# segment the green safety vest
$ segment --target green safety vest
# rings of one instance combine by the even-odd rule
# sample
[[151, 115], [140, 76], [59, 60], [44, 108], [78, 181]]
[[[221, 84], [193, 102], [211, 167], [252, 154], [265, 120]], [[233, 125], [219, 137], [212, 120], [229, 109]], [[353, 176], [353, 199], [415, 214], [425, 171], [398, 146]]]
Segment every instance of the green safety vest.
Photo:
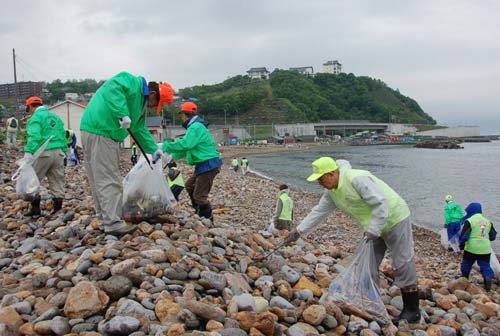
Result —
[[232, 164], [233, 167], [238, 166], [238, 160], [237, 159], [233, 159], [231, 164]]
[[280, 214], [279, 217], [280, 220], [285, 220], [289, 221], [292, 220], [293, 202], [293, 201], [286, 192], [283, 192], [279, 197], [279, 198], [282, 202], [282, 209]]
[[[175, 179], [172, 181], [167, 175], [167, 180], [169, 187], [176, 185], [183, 187], [185, 186], [185, 183], [183, 178], [182, 173], [179, 173]], [[179, 170], [175, 167], [171, 168], [171, 169], [176, 171]]]
[[248, 160], [247, 159], [243, 159], [241, 162], [242, 167], [247, 167], [248, 165]]
[[338, 207], [356, 220], [363, 230], [367, 230], [371, 220], [372, 207], [363, 200], [354, 188], [352, 184], [354, 178], [360, 176], [367, 176], [374, 180], [377, 185], [382, 189], [386, 197], [388, 205], [388, 215], [387, 222], [382, 229], [381, 233], [385, 234], [403, 220], [410, 216], [410, 211], [405, 201], [391, 188], [384, 182], [367, 171], [363, 170], [348, 169], [341, 172], [337, 189], [328, 190], [331, 198]]
[[491, 222], [485, 217], [481, 214], [476, 214], [467, 219], [471, 227], [471, 231], [469, 240], [465, 244], [465, 251], [476, 254], [487, 254], [491, 253], [491, 244], [489, 238], [489, 233], [491, 229]]
[[73, 142], [72, 141], [74, 133], [74, 131], [70, 129], [68, 130], [69, 134], [67, 138], [66, 136], [66, 140], [68, 146], [69, 145]]

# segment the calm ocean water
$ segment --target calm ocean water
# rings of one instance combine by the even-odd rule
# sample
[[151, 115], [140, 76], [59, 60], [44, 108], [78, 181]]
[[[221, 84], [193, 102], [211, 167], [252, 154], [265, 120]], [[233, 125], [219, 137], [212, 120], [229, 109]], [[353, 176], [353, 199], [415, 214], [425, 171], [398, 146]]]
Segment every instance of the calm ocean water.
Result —
[[[311, 162], [322, 156], [330, 156], [336, 159], [349, 160], [353, 168], [366, 169], [385, 181], [407, 201], [412, 212], [412, 223], [438, 232], [444, 224], [444, 195], [451, 194], [464, 208], [471, 202], [478, 202], [482, 204], [483, 214], [493, 222], [496, 229], [500, 233], [500, 140], [489, 143], [463, 143], [464, 149], [456, 150], [422, 149], [405, 146], [326, 147], [302, 152], [256, 155], [249, 158], [251, 168], [282, 183], [286, 183], [300, 189], [313, 192], [322, 192], [322, 188], [316, 183], [309, 183], [305, 179], [311, 172]], [[496, 252], [500, 252], [500, 234], [493, 245]]]

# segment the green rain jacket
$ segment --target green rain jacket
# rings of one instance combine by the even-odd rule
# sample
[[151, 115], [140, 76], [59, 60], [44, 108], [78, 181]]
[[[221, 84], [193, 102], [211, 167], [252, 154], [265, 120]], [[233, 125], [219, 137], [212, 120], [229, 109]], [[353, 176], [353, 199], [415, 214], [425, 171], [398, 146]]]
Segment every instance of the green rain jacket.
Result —
[[197, 116], [194, 116], [189, 122], [187, 126], [187, 131], [183, 138], [174, 142], [165, 141], [163, 144], [163, 151], [166, 153], [171, 153], [174, 160], [186, 157], [186, 160], [189, 165], [196, 166], [212, 159], [216, 159], [213, 163], [213, 167], [204, 169], [204, 171], [208, 171], [221, 165], [220, 155], [216, 149], [216, 146], [206, 126], [207, 124], [205, 121]]
[[145, 80], [140, 76], [135, 76], [126, 72], [121, 72], [105, 82], [98, 90], [89, 103], [84, 113], [81, 121], [80, 130], [106, 137], [118, 142], [124, 141], [128, 134], [127, 130], [120, 128], [119, 119], [128, 116], [131, 120], [130, 130], [136, 138], [146, 153], [153, 154], [158, 148], [156, 142], [145, 125], [145, 115], [141, 115], [145, 102], [145, 97], [150, 92], [144, 89]]
[[24, 149], [24, 152], [34, 154], [51, 135], [52, 137], [45, 150], [60, 149], [65, 153], [67, 152], [66, 135], [63, 121], [60, 117], [43, 106], [39, 106], [26, 124], [28, 136], [27, 143]]
[[449, 201], [445, 206], [444, 208], [445, 216], [445, 226], [446, 226], [451, 223], [459, 222], [462, 218], [464, 216], [464, 212], [459, 204], [453, 201]]

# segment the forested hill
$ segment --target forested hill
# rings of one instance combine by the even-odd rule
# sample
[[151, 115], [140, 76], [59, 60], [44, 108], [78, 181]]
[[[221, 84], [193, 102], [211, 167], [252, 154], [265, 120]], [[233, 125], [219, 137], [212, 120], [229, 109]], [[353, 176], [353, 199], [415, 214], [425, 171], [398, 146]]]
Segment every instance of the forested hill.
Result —
[[436, 124], [435, 120], [423, 111], [415, 100], [402, 94], [397, 90], [392, 89], [380, 80], [343, 73], [338, 75], [319, 73], [313, 77], [283, 70], [272, 72], [270, 79], [253, 80], [246, 76], [238, 76], [230, 78], [220, 84], [195, 86], [181, 90], [181, 97], [186, 98], [196, 97], [202, 114], [212, 123], [224, 123], [225, 116], [228, 124], [237, 120], [241, 123], [272, 123], [317, 122], [321, 120], [368, 120], [374, 122], [391, 122], [419, 124]]

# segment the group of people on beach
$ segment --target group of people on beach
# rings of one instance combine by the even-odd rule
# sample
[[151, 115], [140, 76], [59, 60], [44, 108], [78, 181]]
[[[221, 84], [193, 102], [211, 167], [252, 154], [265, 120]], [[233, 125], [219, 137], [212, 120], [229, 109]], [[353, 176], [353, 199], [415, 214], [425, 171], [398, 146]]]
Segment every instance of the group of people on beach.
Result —
[[449, 242], [459, 249], [464, 251], [461, 266], [461, 277], [468, 278], [475, 262], [479, 265], [481, 274], [483, 275], [484, 287], [488, 292], [491, 288], [492, 280], [494, 277], [494, 273], [490, 263], [492, 250], [491, 247], [491, 241], [495, 240], [497, 233], [491, 221], [482, 214], [482, 207], [480, 203], [474, 202], [469, 204], [465, 209], [465, 215], [460, 204], [454, 201], [452, 195], [447, 194], [445, 198], [444, 216], [445, 220], [444, 224]]
[[[169, 184], [177, 199], [181, 191], [185, 188], [195, 211], [201, 218], [213, 219], [211, 205], [208, 197], [215, 178], [220, 171], [222, 160], [215, 143], [207, 128], [208, 123], [199, 116], [197, 105], [191, 101], [182, 102], [179, 110], [186, 133], [182, 139], [158, 145], [145, 125], [146, 108], [155, 108], [158, 114], [164, 104], [173, 104], [173, 90], [169, 83], [148, 82], [142, 77], [122, 72], [105, 82], [90, 101], [82, 117], [80, 129], [82, 137], [85, 168], [101, 229], [106, 233], [118, 236], [134, 231], [137, 226], [123, 220], [122, 209], [122, 188], [119, 168], [120, 156], [120, 143], [130, 134], [137, 144], [132, 156], [132, 163], [137, 162], [137, 146], [144, 155], [151, 154], [153, 162], [159, 161], [166, 152], [174, 161], [185, 157], [188, 165], [194, 166], [194, 172], [185, 182], [174, 163], [169, 163]], [[320, 157], [312, 163], [312, 174], [306, 179], [311, 182], [317, 182], [325, 189], [320, 200], [298, 226], [293, 225], [293, 202], [287, 185], [280, 185], [278, 198], [272, 223], [276, 229], [288, 231], [283, 243], [290, 244], [310, 233], [323, 222], [337, 207], [350, 216], [360, 225], [363, 243], [373, 247], [377, 270], [387, 250], [391, 253], [395, 284], [401, 289], [403, 309], [399, 317], [394, 320], [396, 324], [403, 319], [409, 322], [420, 321], [419, 294], [417, 283], [413, 235], [409, 207], [403, 198], [386, 183], [366, 170], [354, 169], [347, 161], [326, 157]], [[24, 149], [26, 161], [33, 162], [33, 155], [44, 142], [48, 141], [48, 146], [34, 164], [41, 167], [37, 171], [39, 179], [48, 176], [49, 188], [54, 198], [54, 210], [60, 210], [64, 196], [64, 176], [63, 159], [67, 146], [64, 125], [61, 119], [45, 107], [40, 97], [30, 97], [26, 102], [27, 109], [32, 115], [28, 123], [28, 142]], [[496, 232], [491, 222], [482, 215], [480, 203], [471, 203], [466, 209], [467, 215], [460, 215], [461, 229], [459, 240], [465, 250], [462, 265], [462, 276], [468, 276], [473, 262], [478, 261], [485, 278], [485, 289], [490, 290], [492, 277], [486, 260], [491, 252], [490, 240], [495, 239]], [[451, 214], [447, 226], [451, 235], [456, 235], [458, 218], [451, 196], [446, 198]], [[240, 164], [235, 157], [230, 164], [236, 173], [240, 165], [244, 175], [249, 167], [248, 160], [243, 157]], [[32, 202], [29, 216], [40, 216], [40, 196]]]
[[231, 169], [236, 173], [238, 172], [240, 165], [241, 167], [241, 169], [242, 175], [246, 175], [246, 174], [249, 170], [249, 162], [247, 158], [246, 157], [242, 157], [240, 161], [235, 157], [233, 157], [233, 159], [231, 161]]

